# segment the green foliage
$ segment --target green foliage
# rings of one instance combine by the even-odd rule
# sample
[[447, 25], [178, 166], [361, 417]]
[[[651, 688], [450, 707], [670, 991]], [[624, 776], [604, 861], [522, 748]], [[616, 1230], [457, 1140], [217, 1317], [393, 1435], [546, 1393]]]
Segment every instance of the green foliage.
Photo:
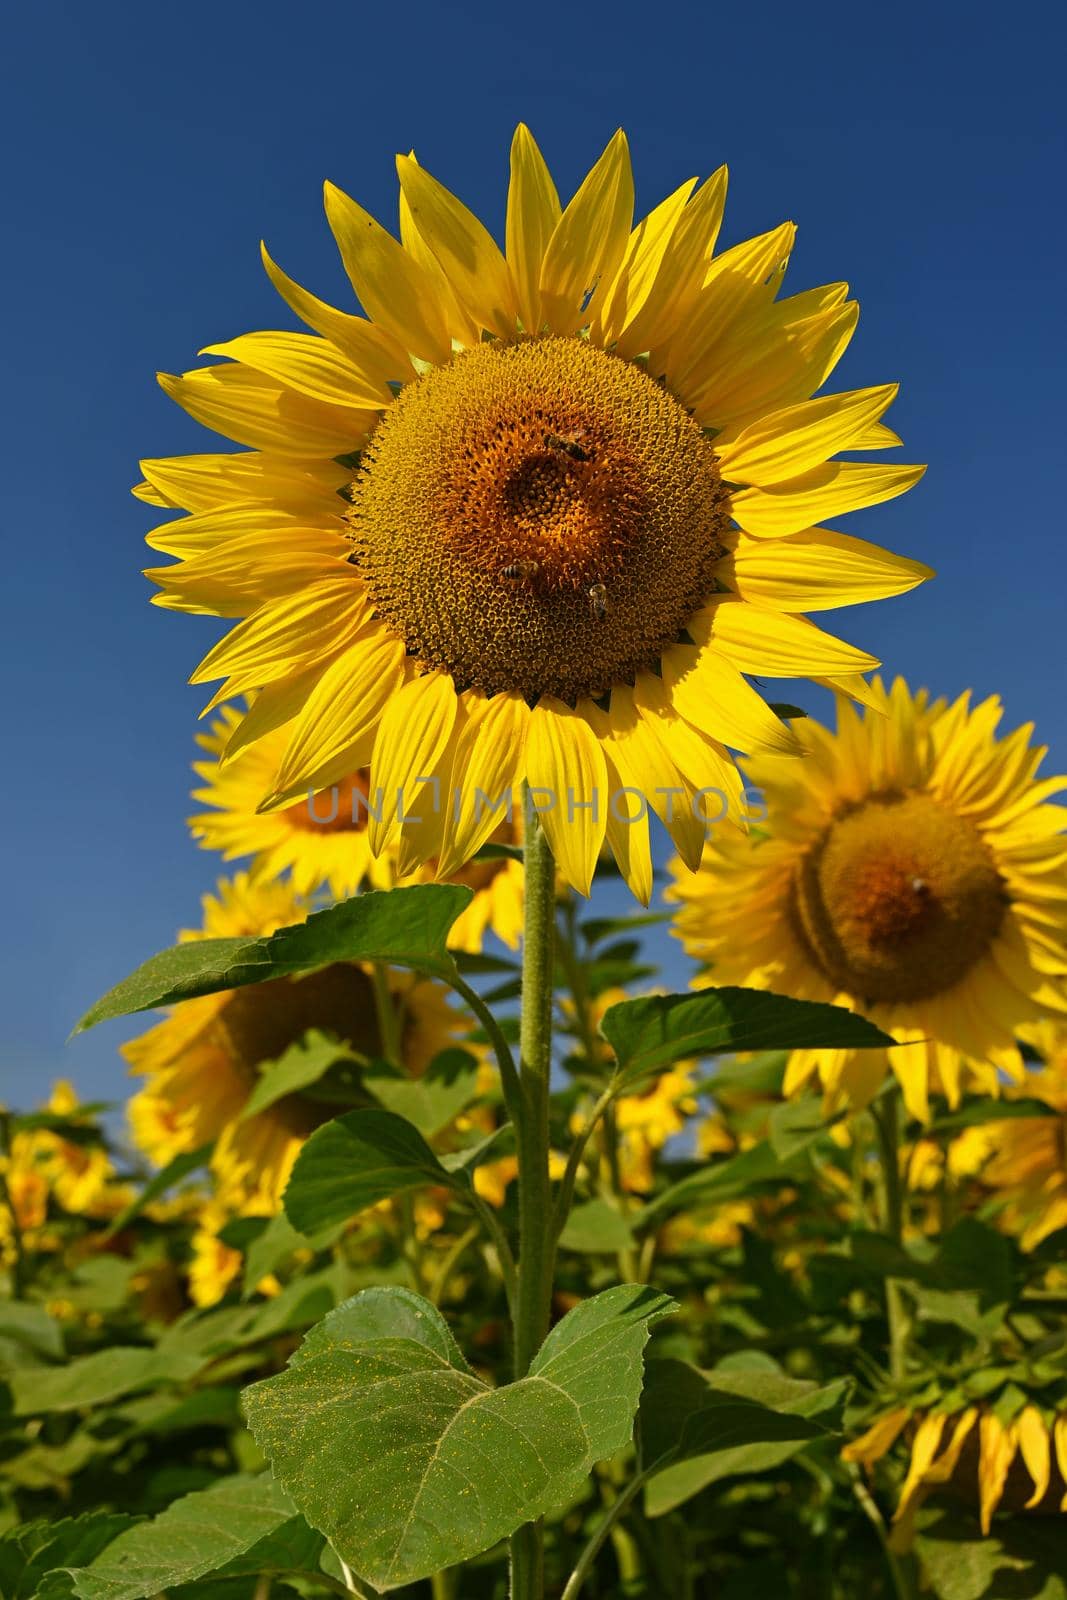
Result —
[[442, 1165], [417, 1129], [402, 1117], [386, 1110], [356, 1110], [332, 1121], [312, 1134], [298, 1156], [285, 1196], [285, 1212], [295, 1229], [306, 1234], [338, 1226], [367, 1208], [408, 1189], [430, 1183], [450, 1184], [456, 1181]]
[[525, 1378], [495, 1390], [476, 1377], [461, 1355], [444, 1320], [432, 1305], [400, 1289], [369, 1290], [337, 1308], [306, 1340], [286, 1373], [247, 1390], [244, 1401], [253, 1433], [296, 1502], [352, 1569], [385, 1592], [482, 1552], [518, 1528], [576, 1496], [594, 1464], [627, 1443], [640, 1393], [643, 1351], [651, 1324], [673, 1310], [672, 1302], [650, 1290], [623, 1286], [586, 1301], [554, 1328]]

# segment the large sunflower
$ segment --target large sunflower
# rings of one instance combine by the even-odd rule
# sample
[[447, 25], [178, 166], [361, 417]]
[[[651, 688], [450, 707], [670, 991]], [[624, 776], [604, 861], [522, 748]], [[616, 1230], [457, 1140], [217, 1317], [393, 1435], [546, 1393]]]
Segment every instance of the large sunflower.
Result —
[[[331, 1033], [368, 1058], [383, 1054], [373, 979], [356, 963], [336, 963], [299, 978], [284, 978], [183, 1002], [146, 1033], [122, 1047], [133, 1071], [148, 1078], [147, 1085], [128, 1102], [135, 1144], [159, 1164], [214, 1142], [212, 1164], [219, 1203], [230, 1211], [267, 1215], [276, 1210], [302, 1142], [338, 1108], [298, 1093], [286, 1095], [252, 1115], [242, 1115], [264, 1064], [275, 1060], [311, 1028]], [[182, 934], [186, 938], [262, 935], [305, 919], [308, 907], [289, 885], [239, 874], [232, 881], [220, 880], [218, 897], [204, 896], [204, 928]], [[405, 1070], [417, 1076], [438, 1052], [454, 1041], [461, 1022], [436, 985], [390, 970], [389, 979]]]
[[713, 982], [746, 984], [859, 1009], [903, 1043], [892, 1051], [796, 1051], [791, 1058], [784, 1087], [791, 1093], [816, 1072], [829, 1096], [866, 1104], [892, 1066], [912, 1114], [926, 1121], [931, 1088], [957, 1103], [965, 1069], [986, 1093], [998, 1093], [998, 1072], [1019, 1079], [1024, 1070], [1015, 1035], [1021, 1025], [1065, 1007], [1062, 979], [1067, 970], [1067, 808], [1047, 803], [1067, 780], [1034, 778], [1045, 750], [1030, 746], [1030, 725], [997, 740], [1002, 709], [994, 696], [971, 710], [967, 694], [950, 706], [913, 695], [898, 678], [889, 694], [872, 685], [873, 708], [862, 714], [839, 700], [837, 733], [805, 720], [797, 728], [808, 759], [787, 763], [754, 760], [745, 769], [766, 798], [767, 818], [759, 839], [717, 831], [695, 878], [681, 872], [672, 893], [682, 902], [675, 927], [687, 950], [706, 964]]
[[605, 833], [635, 894], [651, 893], [647, 809], [661, 816], [689, 865], [697, 866], [706, 825], [701, 790], [717, 790], [738, 806], [739, 782], [726, 746], [749, 753], [794, 752], [798, 742], [743, 676], [828, 678], [856, 689], [874, 658], [822, 631], [800, 614], [905, 591], [929, 570], [818, 524], [905, 492], [923, 469], [834, 458], [900, 443], [880, 420], [897, 392], [893, 383], [814, 399], [848, 344], [859, 312], [843, 283], [778, 298], [795, 231], [790, 222], [715, 256], [727, 175], [688, 181], [635, 226], [629, 149], [618, 132], [565, 209], [530, 133], [520, 125], [512, 149], [504, 254], [478, 220], [410, 156], [400, 158], [400, 242], [335, 186], [326, 185], [326, 214], [365, 318], [328, 305], [295, 283], [263, 252], [271, 282], [313, 333], [254, 332], [205, 349], [223, 362], [159, 381], [193, 417], [251, 450], [145, 462], [141, 499], [191, 514], [153, 530], [147, 542], [179, 561], [150, 571], [165, 607], [244, 619], [203, 659], [193, 681], [224, 680], [213, 705], [253, 688], [262, 691], [227, 746], [229, 755], [282, 726], [286, 744], [262, 802], [280, 806], [368, 765], [382, 805], [368, 832], [375, 853], [398, 837], [402, 870], [433, 857], [445, 877], [477, 850], [500, 820], [481, 800], [530, 783], [562, 873], [586, 892]]
[[[198, 742], [214, 759], [193, 763], [202, 785], [192, 795], [210, 808], [188, 819], [191, 831], [203, 846], [221, 851], [225, 859], [253, 856], [252, 873], [274, 878], [287, 872], [298, 895], [310, 895], [325, 885], [337, 899], [355, 893], [365, 881], [373, 888], [388, 889], [397, 883], [396, 849], [389, 848], [375, 859], [368, 843], [370, 774], [363, 768], [334, 783], [326, 795], [307, 795], [290, 805], [264, 813], [256, 808], [284, 753], [288, 735], [285, 727], [273, 729], [227, 762], [221, 759], [229, 740], [241, 722], [242, 712], [227, 705]], [[457, 867], [448, 880], [470, 886], [474, 897], [450, 929], [449, 944], [455, 950], [480, 952], [488, 930], [515, 949], [522, 929], [522, 864], [506, 852]], [[505, 847], [521, 842], [521, 821], [517, 812], [497, 826], [492, 842]], [[403, 881], [424, 881], [435, 874], [433, 861]]]

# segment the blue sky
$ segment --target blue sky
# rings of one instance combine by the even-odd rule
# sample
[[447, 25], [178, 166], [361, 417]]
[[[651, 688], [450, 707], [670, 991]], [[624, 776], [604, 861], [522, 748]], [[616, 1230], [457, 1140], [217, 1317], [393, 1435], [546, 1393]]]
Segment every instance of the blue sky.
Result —
[[138, 458], [216, 447], [155, 387], [154, 372], [195, 366], [199, 347], [259, 327], [293, 326], [258, 266], [260, 236], [292, 275], [343, 304], [347, 289], [321, 213], [321, 180], [335, 180], [391, 226], [395, 218], [394, 153], [410, 148], [498, 230], [502, 224], [508, 144], [516, 120], [530, 123], [566, 196], [620, 123], [631, 135], [640, 204], [646, 209], [685, 178], [731, 164], [725, 244], [792, 217], [800, 225], [789, 288], [848, 278], [863, 307], [859, 332], [834, 382], [843, 387], [900, 379], [904, 389], [889, 419], [907, 443], [901, 459], [930, 461], [928, 476], [907, 498], [843, 520], [842, 527], [932, 563], [941, 576], [919, 593], [830, 620], [896, 670], [943, 693], [1001, 691], [1011, 725], [1030, 718], [1064, 764], [1062, 484], [1063, 366], [1063, 11], [1046, 4], [774, 7], [592, 5], [533, 9], [502, 4], [385, 6], [183, 1], [180, 9], [43, 2], [7, 21], [0, 132], [10, 160], [1, 225], [7, 288], [4, 507], [8, 602], [3, 626], [9, 767], [3, 791], [8, 943], [0, 1079], [9, 1102], [33, 1103], [62, 1072], [86, 1094], [120, 1096], [126, 1083], [116, 1044], [137, 1027], [111, 1025], [65, 1046], [70, 1024], [103, 989], [193, 921], [219, 866], [185, 835], [193, 728], [204, 695], [184, 681], [213, 636], [213, 624], [149, 608], [142, 537], [152, 513], [128, 496]]

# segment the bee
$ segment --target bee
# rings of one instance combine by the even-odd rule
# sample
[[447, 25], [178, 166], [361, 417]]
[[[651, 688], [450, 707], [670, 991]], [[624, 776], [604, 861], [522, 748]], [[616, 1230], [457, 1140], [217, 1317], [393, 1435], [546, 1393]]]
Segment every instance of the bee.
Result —
[[545, 444], [548, 449], [564, 454], [574, 460], [585, 461], [589, 459], [588, 453], [583, 447], [581, 441], [583, 434], [581, 430], [577, 430], [573, 433], [565, 435], [550, 433], [545, 434]]
[[502, 576], [509, 581], [516, 581], [535, 578], [539, 571], [539, 563], [535, 560], [517, 560], [506, 565], [502, 570]]
[[599, 621], [604, 620], [608, 613], [607, 592], [605, 586], [600, 582], [592, 584], [588, 591], [588, 595], [594, 617]]

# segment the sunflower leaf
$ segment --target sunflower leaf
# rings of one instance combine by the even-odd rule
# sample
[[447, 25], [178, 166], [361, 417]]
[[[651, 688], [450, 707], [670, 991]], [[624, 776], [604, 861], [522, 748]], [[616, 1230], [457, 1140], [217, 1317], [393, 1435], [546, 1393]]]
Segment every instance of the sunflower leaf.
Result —
[[738, 1051], [888, 1047], [895, 1042], [866, 1019], [843, 1008], [823, 1003], [797, 1000], [764, 991], [726, 986], [689, 995], [652, 996], [621, 1002], [606, 1013], [600, 1030], [617, 1055], [616, 1085], [623, 1089], [684, 1059]]
[[524, 1379], [493, 1390], [469, 1369], [436, 1308], [408, 1290], [371, 1289], [342, 1304], [311, 1332], [285, 1373], [253, 1385], [243, 1396], [250, 1427], [278, 1478], [313, 1525], [325, 1533], [343, 1561], [379, 1590], [390, 1591], [473, 1556], [582, 1491], [592, 1466], [629, 1442], [641, 1387], [644, 1348], [652, 1324], [675, 1309], [673, 1302], [642, 1285], [620, 1285], [580, 1304], [552, 1330]]
[[367, 1208], [408, 1189], [427, 1184], [455, 1185], [458, 1181], [443, 1166], [415, 1126], [394, 1112], [370, 1108], [351, 1111], [316, 1130], [301, 1148], [284, 1195], [285, 1213], [296, 1231], [309, 1236], [345, 1222]]
[[313, 915], [307, 921], [259, 938], [225, 938], [188, 941], [153, 956], [91, 1008], [74, 1028], [75, 1034], [106, 1020], [209, 994], [301, 973], [337, 962], [370, 960], [416, 970], [450, 981], [457, 971], [446, 943], [450, 927], [469, 903], [473, 892], [464, 886], [433, 884], [362, 894]]

